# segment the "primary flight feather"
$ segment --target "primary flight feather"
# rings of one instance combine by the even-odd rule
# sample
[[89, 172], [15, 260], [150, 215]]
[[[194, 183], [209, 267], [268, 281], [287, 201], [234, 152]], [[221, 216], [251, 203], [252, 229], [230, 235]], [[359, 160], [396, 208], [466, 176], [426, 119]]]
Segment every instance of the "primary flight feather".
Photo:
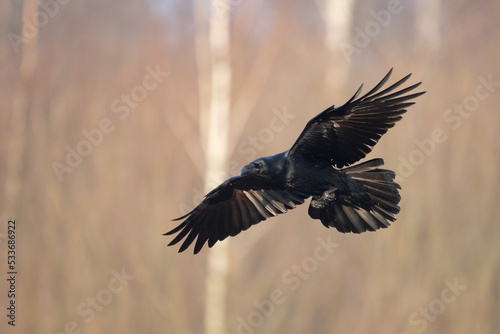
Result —
[[361, 233], [388, 227], [400, 210], [398, 204], [400, 200], [399, 185], [394, 181], [395, 172], [380, 168], [383, 164], [383, 159], [374, 159], [354, 166], [350, 166], [366, 156], [385, 132], [401, 119], [407, 108], [413, 104], [412, 100], [426, 92], [411, 93], [420, 83], [399, 89], [408, 79], [411, 74], [382, 90], [392, 73], [392, 69], [370, 92], [358, 98], [363, 85], [343, 106], [328, 108], [310, 120], [298, 138], [289, 150], [275, 155], [258, 159], [243, 167], [239, 176], [231, 177], [206, 195], [203, 201], [189, 213], [174, 220], [184, 220], [178, 226], [164, 235], [170, 235], [178, 233], [168, 246], [182, 242], [179, 252], [183, 251], [195, 241], [194, 254], [198, 253], [207, 242], [210, 248], [218, 241], [237, 234], [266, 219], [286, 212], [303, 203], [307, 198], [312, 197], [308, 212], [311, 218], [319, 219], [325, 227], [334, 227], [341, 232]]

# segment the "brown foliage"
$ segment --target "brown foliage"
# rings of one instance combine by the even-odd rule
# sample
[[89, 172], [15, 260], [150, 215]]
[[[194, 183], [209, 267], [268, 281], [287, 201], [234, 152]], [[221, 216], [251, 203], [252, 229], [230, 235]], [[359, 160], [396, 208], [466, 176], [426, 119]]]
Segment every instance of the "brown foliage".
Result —
[[[252, 155], [240, 145], [269, 125], [274, 109], [286, 109], [296, 117], [255, 151], [260, 156], [287, 150], [309, 119], [328, 105], [345, 103], [361, 82], [372, 86], [393, 66], [397, 78], [411, 72], [426, 91], [400, 123], [385, 135], [369, 158], [380, 157], [399, 174], [402, 185], [402, 212], [390, 229], [362, 235], [341, 235], [308, 218], [305, 206], [254, 227], [229, 241], [230, 269], [227, 285], [227, 329], [237, 333], [238, 319], [258, 323], [259, 307], [278, 288], [284, 297], [252, 332], [257, 333], [373, 333], [418, 332], [423, 327], [409, 320], [415, 311], [421, 321], [420, 308], [431, 308], [426, 333], [492, 333], [499, 327], [500, 229], [495, 207], [500, 200], [498, 174], [500, 147], [496, 132], [500, 119], [498, 86], [463, 116], [448, 110], [456, 104], [472, 103], [481, 78], [500, 81], [499, 8], [498, 1], [462, 2], [445, 1], [442, 5], [440, 50], [431, 51], [414, 43], [413, 9], [409, 3], [348, 65], [340, 49], [333, 55], [325, 46], [321, 10], [312, 3], [256, 2], [232, 1], [231, 51], [233, 76], [232, 149], [231, 161], [240, 168]], [[199, 333], [203, 331], [205, 254], [177, 253], [160, 234], [174, 226], [170, 221], [195, 204], [203, 190], [203, 147], [200, 141], [198, 71], [195, 50], [195, 28], [191, 4], [179, 1], [170, 2], [164, 11], [133, 1], [73, 1], [61, 6], [17, 52], [6, 37], [9, 31], [21, 35], [23, 11], [19, 4], [4, 5], [1, 16], [0, 137], [0, 206], [2, 214], [1, 245], [3, 262], [7, 218], [15, 218], [18, 225], [18, 329], [27, 333], [60, 333], [73, 321], [86, 333]], [[67, 146], [76, 150], [86, 138], [83, 132], [99, 128], [103, 119], [109, 119], [112, 128], [60, 182], [53, 168], [54, 161], [66, 164]], [[125, 94], [140, 94], [145, 76], [157, 66], [169, 74], [128, 112], [114, 112], [113, 103]], [[134, 278], [90, 319], [88, 311], [88, 298], [106, 298], [113, 272], [123, 270]], [[356, 7], [354, 24], [362, 29], [372, 18], [368, 12], [385, 8], [386, 2], [361, 2]], [[442, 290], [455, 279], [468, 287], [450, 303], [442, 303]], [[322, 262], [314, 257], [319, 240], [329, 238], [339, 246]], [[325, 75], [343, 67], [349, 67], [349, 81], [334, 85]], [[402, 159], [420, 162], [411, 173], [402, 169]], [[441, 143], [430, 144], [434, 129], [442, 129]], [[2, 279], [0, 294], [7, 291]]]

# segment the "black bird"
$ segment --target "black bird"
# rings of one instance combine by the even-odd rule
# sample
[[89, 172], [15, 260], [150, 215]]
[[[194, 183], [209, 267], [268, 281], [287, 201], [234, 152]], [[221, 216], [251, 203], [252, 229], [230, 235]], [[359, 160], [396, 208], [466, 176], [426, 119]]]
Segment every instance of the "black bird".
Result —
[[174, 245], [185, 239], [178, 252], [184, 251], [197, 238], [193, 253], [198, 253], [207, 241], [209, 247], [229, 236], [233, 236], [266, 219], [286, 212], [303, 203], [308, 197], [312, 197], [308, 212], [311, 218], [319, 219], [325, 227], [334, 227], [340, 232], [360, 233], [388, 227], [400, 210], [398, 204], [401, 198], [398, 190], [400, 186], [394, 181], [395, 175], [393, 171], [380, 168], [383, 164], [383, 159], [374, 159], [354, 166], [350, 165], [365, 157], [384, 133], [396, 123], [414, 102], [407, 102], [425, 93], [405, 94], [417, 88], [420, 83], [395, 91], [409, 78], [410, 74], [384, 90], [380, 91], [392, 73], [392, 69], [368, 94], [356, 99], [363, 86], [362, 84], [352, 98], [340, 107], [331, 106], [310, 120], [298, 138], [289, 150], [272, 156], [260, 158], [243, 167], [239, 176], [231, 177], [206, 195], [203, 201], [189, 213], [174, 220], [184, 220], [181, 224], [163, 235], [178, 234], [168, 245]]

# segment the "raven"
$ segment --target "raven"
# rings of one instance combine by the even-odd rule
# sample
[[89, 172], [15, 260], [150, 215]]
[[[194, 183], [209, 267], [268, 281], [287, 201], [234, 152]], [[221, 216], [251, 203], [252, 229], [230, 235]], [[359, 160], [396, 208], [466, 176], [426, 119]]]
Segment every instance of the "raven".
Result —
[[289, 150], [272, 156], [260, 158], [243, 167], [239, 175], [230, 178], [208, 193], [200, 204], [190, 212], [174, 221], [185, 220], [165, 235], [178, 233], [168, 246], [174, 245], [185, 239], [178, 252], [184, 251], [197, 238], [194, 248], [194, 254], [198, 253], [207, 241], [209, 247], [266, 219], [286, 212], [303, 203], [308, 197], [312, 197], [308, 212], [311, 218], [320, 220], [323, 226], [336, 228], [340, 232], [360, 233], [388, 227], [400, 210], [398, 204], [401, 199], [393, 171], [380, 168], [383, 164], [383, 159], [374, 159], [352, 166], [351, 165], [366, 156], [382, 136], [401, 119], [407, 108], [415, 102], [408, 102], [426, 92], [406, 94], [418, 87], [421, 82], [396, 91], [412, 74], [406, 76], [389, 87], [380, 91], [392, 74], [392, 69], [377, 85], [365, 95], [357, 99], [363, 86], [362, 84], [353, 97], [340, 107], [331, 106], [310, 120], [298, 138]]

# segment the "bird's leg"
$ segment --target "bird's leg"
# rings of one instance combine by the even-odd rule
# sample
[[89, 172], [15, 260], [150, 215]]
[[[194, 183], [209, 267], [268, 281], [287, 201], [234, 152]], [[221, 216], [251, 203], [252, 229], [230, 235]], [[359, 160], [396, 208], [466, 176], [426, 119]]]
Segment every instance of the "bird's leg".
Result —
[[335, 199], [335, 193], [338, 189], [337, 190], [336, 186], [325, 191], [322, 196], [321, 199], [324, 199], [325, 201], [329, 201], [329, 202]]
[[312, 207], [321, 208], [333, 201], [335, 198], [335, 193], [338, 189], [337, 187], [333, 187], [324, 191], [321, 197], [313, 197], [313, 199], [311, 202]]

